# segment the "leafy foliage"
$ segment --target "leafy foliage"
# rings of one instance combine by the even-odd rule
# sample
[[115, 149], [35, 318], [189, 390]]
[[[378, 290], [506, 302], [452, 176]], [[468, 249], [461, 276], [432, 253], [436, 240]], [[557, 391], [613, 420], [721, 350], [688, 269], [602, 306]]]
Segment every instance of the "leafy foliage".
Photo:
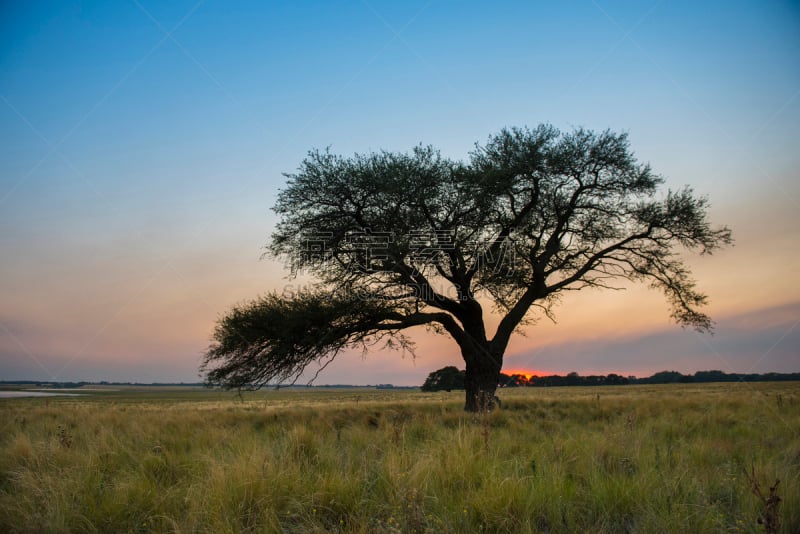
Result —
[[[207, 382], [233, 388], [259, 387], [270, 381], [291, 381], [297, 378], [310, 363], [317, 361], [329, 361], [344, 347], [361, 344], [364, 348], [371, 342], [379, 341], [385, 332], [391, 332], [391, 322], [384, 322], [394, 314], [379, 301], [373, 300], [363, 302], [352, 299], [337, 298], [321, 293], [302, 292], [287, 299], [273, 293], [234, 308], [220, 320], [214, 333], [214, 343], [206, 353], [203, 370], [207, 370]], [[400, 336], [402, 344], [407, 342]]]
[[422, 391], [441, 391], [462, 390], [466, 387], [464, 378], [465, 372], [458, 369], [454, 366], [447, 366], [436, 371], [430, 373], [421, 388]]

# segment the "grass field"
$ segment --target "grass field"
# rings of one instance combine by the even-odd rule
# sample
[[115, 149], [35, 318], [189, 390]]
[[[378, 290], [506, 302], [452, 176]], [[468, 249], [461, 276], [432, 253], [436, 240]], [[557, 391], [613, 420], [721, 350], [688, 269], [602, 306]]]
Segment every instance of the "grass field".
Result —
[[504, 409], [484, 416], [463, 413], [463, 392], [439, 393], [381, 390], [284, 390], [249, 393], [240, 398], [229, 392], [161, 388], [94, 391], [85, 397], [0, 399], [0, 532], [437, 532], [765, 532], [757, 519], [765, 513], [765, 504], [752, 493], [748, 474], [752, 468], [765, 496], [778, 478], [780, 532], [800, 533], [800, 383], [727, 384], [514, 389], [501, 391]]

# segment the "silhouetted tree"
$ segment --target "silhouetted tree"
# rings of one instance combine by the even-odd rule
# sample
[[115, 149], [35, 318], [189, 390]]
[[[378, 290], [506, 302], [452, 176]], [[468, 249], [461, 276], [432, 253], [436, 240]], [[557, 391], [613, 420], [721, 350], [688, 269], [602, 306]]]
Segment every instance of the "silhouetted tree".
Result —
[[[615, 287], [622, 280], [646, 281], [664, 291], [676, 322], [709, 331], [712, 321], [700, 310], [707, 297], [699, 292], [678, 252], [681, 247], [709, 253], [732, 241], [729, 229], [709, 225], [707, 199], [695, 196], [689, 188], [658, 193], [663, 181], [649, 166], [635, 161], [626, 134], [577, 130], [567, 134], [545, 124], [535, 129], [505, 129], [474, 150], [466, 163], [446, 159], [431, 147], [418, 147], [408, 154], [382, 152], [344, 157], [312, 150], [280, 194], [274, 209], [280, 218], [269, 248], [271, 255], [287, 258], [293, 271], [315, 275], [318, 281], [313, 288], [290, 295], [273, 294], [237, 307], [220, 320], [202, 366], [208, 383], [232, 387], [257, 387], [275, 380], [296, 379], [311, 362], [327, 363], [346, 347], [359, 346], [365, 350], [378, 340], [413, 350], [403, 331], [421, 325], [454, 338], [466, 366], [466, 410], [492, 409], [506, 347], [514, 331], [534, 319], [534, 310], [549, 316], [555, 303], [568, 290]], [[484, 306], [489, 302], [500, 317], [494, 332], [487, 331]]]
[[465, 389], [465, 372], [458, 369], [454, 366], [448, 366], [430, 373], [421, 388], [422, 391], [442, 391], [461, 390]]
[[720, 370], [711, 370], [707, 371], [699, 371], [694, 374], [694, 382], [718, 382], [733, 381], [737, 380], [736, 375], [729, 375]]
[[604, 383], [608, 385], [617, 385], [628, 384], [629, 380], [622, 376], [618, 375], [614, 373], [609, 373], [605, 378]]

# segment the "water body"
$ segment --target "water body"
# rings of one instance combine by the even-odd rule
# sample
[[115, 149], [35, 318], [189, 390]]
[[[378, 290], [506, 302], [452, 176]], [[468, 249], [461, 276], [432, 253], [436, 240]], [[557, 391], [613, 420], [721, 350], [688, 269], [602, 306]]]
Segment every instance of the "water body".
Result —
[[81, 394], [75, 393], [48, 392], [34, 391], [26, 391], [0, 391], [0, 398], [10, 398], [33, 397], [41, 397], [64, 396], [81, 396]]

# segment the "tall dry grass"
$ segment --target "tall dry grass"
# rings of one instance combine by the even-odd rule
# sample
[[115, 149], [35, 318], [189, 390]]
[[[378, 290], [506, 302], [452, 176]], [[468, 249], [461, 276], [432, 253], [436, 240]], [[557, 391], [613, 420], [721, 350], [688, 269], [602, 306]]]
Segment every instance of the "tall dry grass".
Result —
[[779, 479], [781, 532], [800, 532], [800, 386], [795, 383], [504, 390], [502, 410], [488, 415], [473, 416], [462, 412], [462, 394], [352, 391], [268, 392], [237, 397], [218, 393], [125, 393], [59, 400], [35, 399], [0, 401], [0, 532], [349, 532], [763, 532], [764, 503], [751, 493], [750, 469], [766, 489]]

